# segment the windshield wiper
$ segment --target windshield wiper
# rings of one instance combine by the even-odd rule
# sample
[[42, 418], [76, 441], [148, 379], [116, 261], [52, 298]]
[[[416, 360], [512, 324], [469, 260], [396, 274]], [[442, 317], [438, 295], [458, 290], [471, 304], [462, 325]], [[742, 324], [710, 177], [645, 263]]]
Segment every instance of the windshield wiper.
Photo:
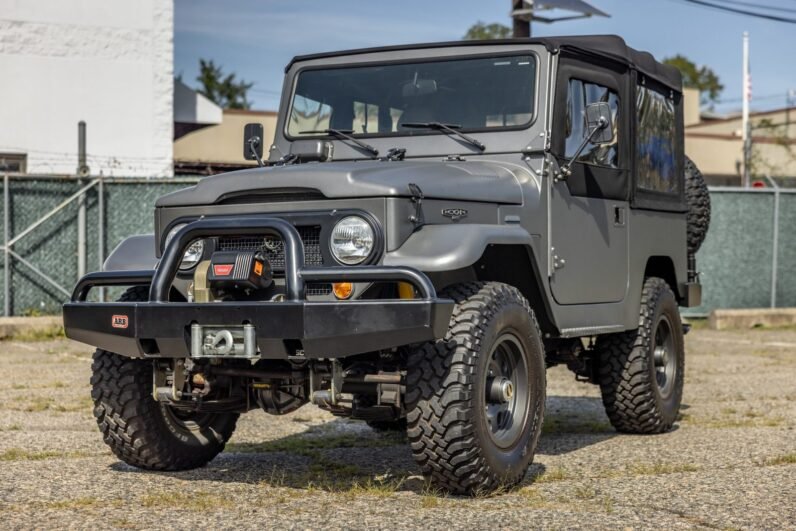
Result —
[[372, 154], [374, 158], [378, 157], [379, 151], [374, 147], [351, 136], [354, 131], [352, 130], [345, 130], [328, 128], [330, 129], [301, 131], [298, 134], [329, 134], [352, 142], [361, 148]]
[[402, 124], [402, 127], [413, 128], [421, 128], [439, 130], [451, 135], [453, 135], [465, 141], [478, 148], [479, 150], [483, 151], [487, 148], [483, 143], [476, 139], [464, 134], [458, 130], [462, 126], [457, 124], [448, 124], [437, 122], [408, 122]]

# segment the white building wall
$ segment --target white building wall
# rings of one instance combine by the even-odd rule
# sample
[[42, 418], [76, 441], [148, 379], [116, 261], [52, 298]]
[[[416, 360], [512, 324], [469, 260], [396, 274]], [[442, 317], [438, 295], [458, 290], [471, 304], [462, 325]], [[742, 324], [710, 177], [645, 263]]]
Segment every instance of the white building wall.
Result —
[[27, 153], [27, 173], [74, 174], [77, 164], [77, 124], [81, 119], [87, 123], [88, 162], [92, 174], [111, 176], [166, 176], [172, 174], [173, 117], [173, 0], [0, 0], [0, 153]]

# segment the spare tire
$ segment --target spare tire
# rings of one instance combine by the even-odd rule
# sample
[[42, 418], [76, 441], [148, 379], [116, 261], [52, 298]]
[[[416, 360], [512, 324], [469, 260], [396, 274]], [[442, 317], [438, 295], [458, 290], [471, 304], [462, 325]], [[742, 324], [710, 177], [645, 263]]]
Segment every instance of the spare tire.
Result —
[[711, 213], [711, 203], [708, 189], [703, 176], [697, 167], [690, 158], [685, 157], [685, 186], [688, 209], [687, 220], [687, 245], [689, 253], [695, 254], [703, 243], [709, 228]]

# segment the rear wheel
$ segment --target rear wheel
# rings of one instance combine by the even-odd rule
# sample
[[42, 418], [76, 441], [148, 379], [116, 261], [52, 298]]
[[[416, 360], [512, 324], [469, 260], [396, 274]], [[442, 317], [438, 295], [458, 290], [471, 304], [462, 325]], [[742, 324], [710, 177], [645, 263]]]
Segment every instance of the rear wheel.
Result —
[[532, 460], [541, 429], [545, 398], [545, 376], [544, 351], [537, 322], [527, 301], [517, 289], [504, 284], [491, 282], [461, 284], [447, 290], [440, 296], [456, 301], [448, 332], [443, 341], [427, 344], [410, 355], [407, 383], [408, 434], [414, 457], [426, 477], [439, 487], [455, 493], [466, 494], [515, 484], [521, 480]]
[[596, 346], [600, 354], [599, 380], [604, 406], [612, 425], [620, 432], [643, 434], [667, 432], [676, 420], [681, 403], [684, 379], [684, 338], [676, 299], [668, 284], [662, 279], [653, 277], [645, 281], [642, 296], [639, 329], [631, 331], [599, 337]]
[[[238, 413], [201, 413], [177, 410], [161, 402], [155, 401], [152, 395], [154, 361], [129, 358], [98, 349], [93, 358], [91, 382], [95, 416], [104, 440], [116, 456], [131, 466], [152, 470], [183, 470], [203, 466], [221, 452], [234, 431]], [[136, 301], [147, 300], [148, 290], [144, 287], [134, 287], [124, 293], [120, 301]]]

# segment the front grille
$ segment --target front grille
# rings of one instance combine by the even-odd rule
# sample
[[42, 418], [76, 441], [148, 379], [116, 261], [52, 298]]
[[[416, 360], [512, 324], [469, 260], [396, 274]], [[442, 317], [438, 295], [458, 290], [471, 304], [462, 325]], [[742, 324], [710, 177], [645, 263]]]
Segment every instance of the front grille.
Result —
[[[217, 251], [258, 251], [262, 252], [271, 265], [274, 272], [283, 274], [285, 266], [284, 242], [277, 236], [248, 236], [236, 237], [219, 237]], [[321, 226], [304, 226], [297, 229], [304, 245], [305, 255], [305, 265], [310, 266], [323, 266], [323, 260], [320, 241]], [[309, 295], [327, 295], [331, 293], [331, 284], [308, 284], [305, 291]]]
[[[261, 251], [271, 264], [273, 270], [282, 272], [285, 268], [284, 242], [279, 237], [271, 236], [248, 236], [244, 237], [220, 237], [218, 243], [218, 251]], [[321, 226], [309, 226], [305, 227], [296, 227], [304, 244], [305, 254], [305, 264], [309, 266], [323, 266], [323, 258], [320, 243]]]

